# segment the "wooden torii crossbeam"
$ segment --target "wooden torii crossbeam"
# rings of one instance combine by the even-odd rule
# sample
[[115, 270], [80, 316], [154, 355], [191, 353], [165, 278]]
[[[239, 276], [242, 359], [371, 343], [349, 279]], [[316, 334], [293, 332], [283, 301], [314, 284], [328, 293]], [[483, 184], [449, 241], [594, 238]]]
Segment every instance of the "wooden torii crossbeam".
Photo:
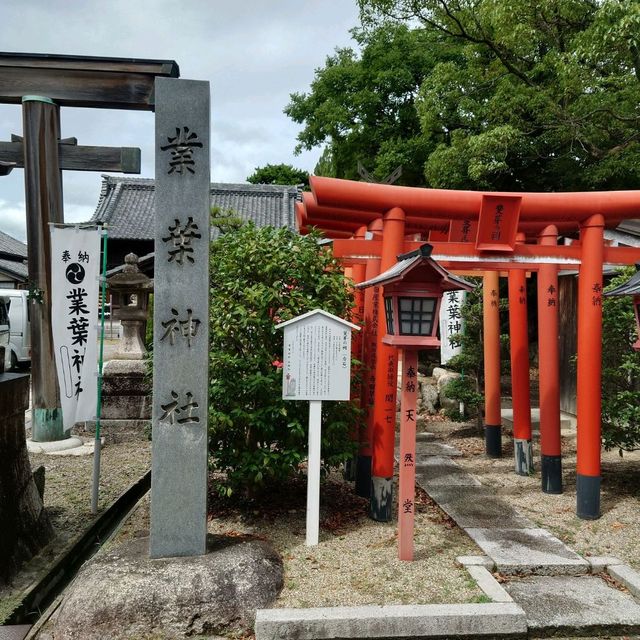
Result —
[[140, 150], [132, 148], [78, 146], [76, 138], [60, 139], [60, 106], [145, 110], [153, 111], [155, 77], [179, 77], [178, 65], [172, 60], [148, 60], [20, 53], [0, 53], [0, 104], [22, 104], [23, 118], [23, 137], [13, 135], [9, 142], [0, 142], [0, 175], [5, 175], [15, 168], [25, 168], [25, 180], [29, 281], [32, 288], [37, 290], [43, 304], [31, 304], [32, 404], [33, 408], [32, 433], [35, 441], [54, 441], [67, 437], [62, 428], [62, 415], [56, 378], [51, 325], [49, 223], [63, 223], [63, 208], [61, 170], [101, 171], [135, 173], [140, 172]]

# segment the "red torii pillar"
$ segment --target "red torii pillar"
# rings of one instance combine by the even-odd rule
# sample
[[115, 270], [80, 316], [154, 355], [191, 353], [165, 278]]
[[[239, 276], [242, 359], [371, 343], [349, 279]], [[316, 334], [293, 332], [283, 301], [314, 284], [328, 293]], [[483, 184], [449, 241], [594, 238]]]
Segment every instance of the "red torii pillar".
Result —
[[583, 519], [596, 519], [600, 517], [601, 453], [601, 370], [602, 348], [602, 277], [604, 246], [604, 217], [596, 213], [581, 225], [580, 235], [581, 245], [581, 260], [578, 287], [577, 408], [577, 463], [576, 467], [577, 515]]
[[[558, 264], [544, 264], [539, 267], [537, 279], [539, 375], [540, 436], [541, 458], [541, 472], [542, 490], [547, 493], [556, 494], [562, 493], [562, 467], [560, 425], [559, 364], [558, 277]], [[557, 246], [558, 228], [551, 224], [539, 234], [539, 244], [543, 246]]]
[[483, 277], [483, 340], [484, 364], [485, 416], [485, 451], [488, 457], [499, 458], [502, 452], [501, 439], [501, 400], [500, 377], [500, 329], [499, 306], [499, 271], [486, 271]]
[[[508, 277], [509, 301], [509, 313], [511, 368], [515, 472], [520, 475], [529, 475], [533, 470], [531, 438], [531, 422], [528, 323], [527, 310], [526, 272], [522, 269], [510, 269]], [[524, 234], [518, 233], [516, 242], [524, 244]]]
[[[397, 348], [383, 344], [382, 339], [386, 333], [386, 323], [378, 321], [376, 367], [372, 438], [372, 478], [370, 504], [370, 515], [375, 520], [387, 522], [392, 519], [394, 461], [397, 380]], [[397, 262], [397, 257], [403, 250], [405, 227], [405, 215], [402, 209], [394, 207], [383, 216], [383, 232], [380, 271], [385, 271]], [[381, 287], [377, 293], [379, 312], [385, 307]]]
[[[378, 344], [378, 329], [380, 306], [377, 288], [369, 287], [362, 292], [364, 297], [364, 325], [362, 333], [362, 381], [361, 406], [364, 412], [363, 428], [360, 433], [358, 454], [356, 464], [355, 493], [360, 497], [371, 498], [372, 454], [372, 435], [374, 419], [373, 412], [375, 388], [375, 375]], [[371, 257], [366, 260], [364, 280], [369, 280], [380, 274], [380, 258]], [[374, 236], [382, 231], [382, 220], [378, 219], [369, 224], [369, 230]]]

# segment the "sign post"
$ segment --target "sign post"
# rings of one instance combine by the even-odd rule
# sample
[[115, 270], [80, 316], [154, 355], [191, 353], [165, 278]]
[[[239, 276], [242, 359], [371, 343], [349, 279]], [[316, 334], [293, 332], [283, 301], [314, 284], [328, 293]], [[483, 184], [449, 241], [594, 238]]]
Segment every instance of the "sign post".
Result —
[[323, 400], [349, 401], [350, 394], [351, 331], [360, 329], [355, 325], [320, 309], [317, 309], [275, 326], [284, 330], [283, 400], [309, 400], [309, 432], [306, 543], [309, 547], [317, 545], [319, 536], [319, 505], [321, 449], [321, 416]]

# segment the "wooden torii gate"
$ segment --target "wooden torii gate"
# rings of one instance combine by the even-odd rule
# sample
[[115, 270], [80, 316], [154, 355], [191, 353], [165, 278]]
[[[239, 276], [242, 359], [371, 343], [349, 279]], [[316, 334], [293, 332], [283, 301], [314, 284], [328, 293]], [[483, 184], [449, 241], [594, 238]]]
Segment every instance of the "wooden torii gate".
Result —
[[0, 143], [0, 176], [15, 167], [25, 168], [25, 181], [29, 282], [43, 304], [31, 303], [32, 412], [32, 438], [37, 441], [53, 441], [65, 438], [56, 375], [51, 331], [49, 223], [63, 223], [63, 207], [61, 169], [134, 173], [140, 173], [140, 149], [78, 146], [76, 138], [60, 139], [60, 106], [145, 110], [154, 110], [154, 79], [159, 76], [179, 77], [179, 70], [175, 61], [12, 53], [0, 53], [0, 103], [22, 104], [24, 136], [12, 136], [11, 141]]
[[[429, 233], [435, 259], [448, 270], [484, 271], [485, 435], [488, 455], [500, 455], [501, 427], [499, 369], [498, 272], [508, 270], [514, 412], [515, 473], [528, 473], [531, 463], [531, 443], [526, 296], [521, 295], [527, 270], [539, 272], [539, 287], [541, 431], [543, 490], [551, 493], [561, 491], [560, 425], [558, 388], [557, 269], [579, 269], [578, 320], [577, 515], [588, 520], [599, 517], [600, 513], [602, 264], [625, 265], [640, 261], [640, 249], [604, 246], [603, 229], [616, 226], [623, 219], [640, 217], [640, 191], [569, 193], [488, 193], [387, 186], [316, 177], [311, 177], [312, 194], [306, 195], [297, 212], [299, 227], [318, 226], [334, 237], [334, 254], [350, 265], [376, 260], [376, 268], [383, 272], [395, 263], [397, 255], [418, 248], [411, 235]], [[385, 327], [378, 321], [373, 406], [371, 414], [371, 515], [377, 520], [391, 519], [397, 361], [394, 349], [380, 343]], [[382, 225], [381, 240], [346, 239], [375, 224]], [[558, 232], [580, 231], [580, 242], [569, 246], [557, 246]], [[538, 244], [525, 244], [526, 238], [536, 237]], [[377, 307], [384, 305], [378, 292]]]

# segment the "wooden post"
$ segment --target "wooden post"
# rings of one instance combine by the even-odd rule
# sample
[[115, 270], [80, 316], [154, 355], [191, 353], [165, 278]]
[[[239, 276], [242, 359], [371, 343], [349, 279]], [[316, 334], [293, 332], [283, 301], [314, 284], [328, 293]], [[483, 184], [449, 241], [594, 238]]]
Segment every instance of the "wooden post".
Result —
[[583, 519], [596, 519], [600, 517], [601, 451], [601, 372], [602, 350], [602, 283], [604, 218], [597, 213], [582, 224], [580, 233], [581, 247], [581, 261], [578, 288], [577, 414], [577, 463], [576, 467], [577, 515]]
[[399, 559], [408, 561], [413, 560], [413, 554], [414, 546], [413, 541], [415, 510], [415, 488], [416, 424], [418, 353], [415, 349], [403, 348], [402, 365], [401, 410], [400, 433], [398, 514]]
[[49, 441], [65, 439], [70, 435], [63, 430], [62, 412], [56, 375], [51, 327], [51, 302], [50, 298], [51, 282], [49, 267], [51, 257], [49, 223], [63, 223], [62, 186], [61, 175], [58, 162], [58, 141], [60, 133], [59, 108], [51, 99], [35, 96], [28, 96], [23, 99], [24, 152], [24, 168], [25, 182], [29, 279], [37, 299], [30, 301], [32, 384], [32, 437], [34, 441]]
[[320, 482], [321, 444], [321, 419], [322, 401], [311, 400], [309, 404], [309, 428], [308, 441], [309, 445], [308, 456], [307, 495], [306, 536], [306, 546], [317, 546], [319, 539], [319, 516]]
[[499, 273], [495, 271], [484, 272], [483, 287], [483, 332], [485, 399], [485, 448], [487, 456], [497, 458], [501, 456], [501, 404], [500, 381], [500, 329], [499, 306]]
[[[559, 377], [559, 333], [558, 310], [558, 268], [556, 264], [542, 264], [538, 270], [537, 283], [538, 324], [540, 422], [541, 469], [542, 489], [545, 493], [562, 494], [562, 466], [561, 455]], [[539, 244], [543, 246], [557, 246], [558, 229], [551, 224], [539, 234]]]

